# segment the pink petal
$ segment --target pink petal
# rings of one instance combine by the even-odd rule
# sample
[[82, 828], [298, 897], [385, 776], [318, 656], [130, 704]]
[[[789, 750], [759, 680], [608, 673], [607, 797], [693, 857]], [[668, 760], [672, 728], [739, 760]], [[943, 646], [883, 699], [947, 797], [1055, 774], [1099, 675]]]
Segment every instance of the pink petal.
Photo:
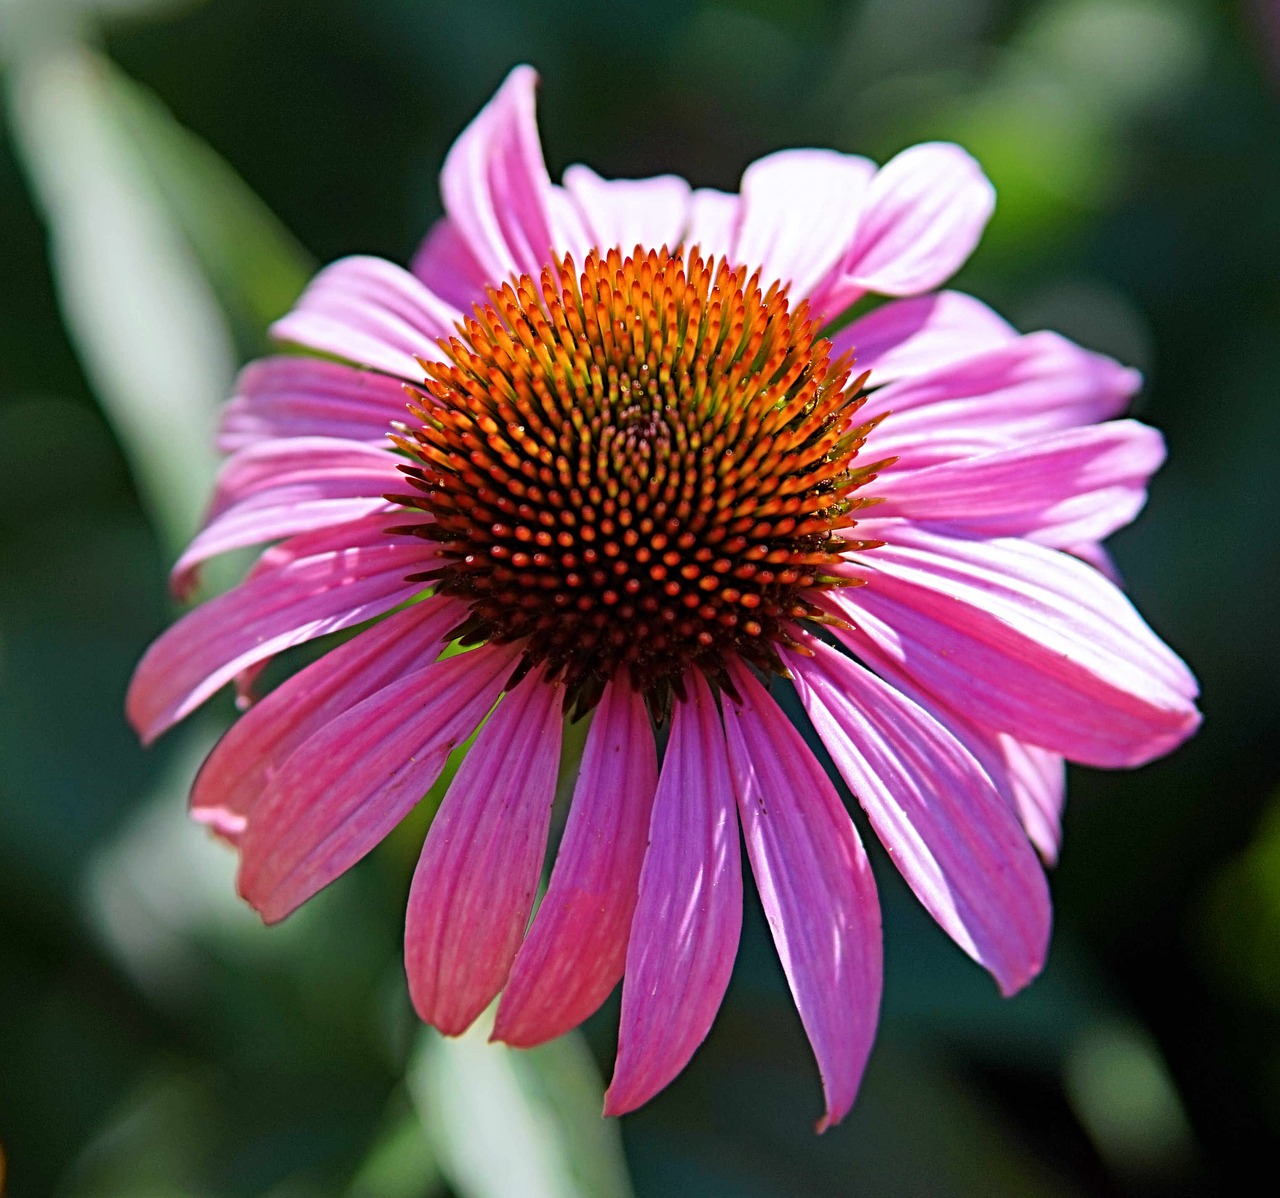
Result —
[[1121, 413], [1141, 384], [1141, 376], [1106, 357], [1086, 351], [1053, 333], [1034, 333], [914, 377], [904, 377], [873, 392], [860, 415], [864, 418], [891, 413], [874, 434], [874, 454], [899, 456], [899, 468], [919, 468], [970, 454], [989, 452], [1058, 431], [1108, 420]]
[[[302, 559], [363, 544], [379, 545], [392, 528], [403, 526], [406, 517], [397, 509], [392, 509], [345, 523], [297, 534], [262, 551], [245, 576], [246, 583], [273, 575]], [[269, 654], [259, 658], [238, 672], [233, 680], [237, 705], [243, 711], [257, 701], [254, 689], [258, 676], [270, 666], [276, 654]], [[419, 567], [424, 570], [434, 563], [436, 552], [434, 545], [424, 542]]]
[[838, 652], [815, 640], [810, 642], [813, 658], [787, 653], [799, 695], [824, 745], [900, 871], [924, 906], [964, 951], [991, 972], [1006, 995], [1017, 991], [1040, 971], [1046, 954], [1051, 922], [1050, 900], [1043, 872], [1014, 814], [977, 761], [932, 713]]
[[173, 567], [170, 580], [171, 592], [178, 600], [190, 600], [199, 582], [199, 568], [212, 557], [234, 550], [297, 534], [324, 529], [390, 510], [390, 505], [381, 498], [346, 497], [313, 493], [310, 498], [295, 500], [285, 495], [273, 503], [274, 496], [265, 494], [218, 517], [193, 540]]
[[1098, 541], [1132, 520], [1145, 502], [1147, 480], [1165, 459], [1164, 442], [1158, 431], [1129, 419], [1058, 432], [1002, 451], [942, 463], [919, 470], [890, 469], [877, 483], [876, 494], [885, 501], [874, 509], [874, 517], [906, 516], [918, 520], [962, 525], [966, 532], [987, 537], [1024, 536], [1060, 549], [1082, 541]]
[[879, 387], [904, 377], [925, 374], [989, 349], [995, 349], [1018, 339], [1017, 331], [982, 302], [961, 292], [946, 291], [919, 297], [890, 301], [855, 321], [831, 337], [836, 355], [853, 350], [860, 370], [871, 370], [871, 386]]
[[1004, 733], [972, 720], [923, 692], [889, 662], [882, 657], [874, 662], [878, 672], [898, 690], [933, 713], [978, 761], [1018, 819], [1026, 835], [1046, 865], [1055, 865], [1062, 837], [1061, 819], [1065, 798], [1065, 760], [1060, 754], [1023, 743]]
[[463, 234], [448, 217], [441, 217], [433, 226], [415, 254], [410, 270], [429, 290], [462, 313], [469, 313], [473, 305], [485, 302], [485, 289], [494, 281], [487, 276], [472, 252]]
[[256, 803], [241, 840], [240, 894], [269, 922], [278, 921], [365, 856], [400, 822], [436, 780], [453, 748], [467, 739], [495, 702], [515, 661], [512, 648], [484, 646], [405, 674], [322, 726], [289, 756]]
[[441, 189], [446, 212], [485, 278], [497, 286], [514, 274], [537, 275], [552, 255], [553, 238], [548, 213], [548, 195], [551, 187], [541, 150], [535, 114], [536, 72], [526, 65], [513, 68], [496, 94], [464, 130], [448, 153], [441, 175]]
[[830, 781], [801, 737], [750, 671], [738, 664], [731, 672], [743, 702], [739, 706], [725, 699], [725, 728], [743, 832], [758, 890], [788, 982], [819, 1065], [827, 1108], [818, 1131], [840, 1122], [852, 1106], [875, 1035], [882, 985], [881, 921], [876, 891], [867, 857], [848, 814]]
[[403, 489], [403, 480], [396, 468], [397, 458], [387, 450], [333, 438], [302, 437], [251, 444], [233, 455], [221, 469], [205, 528], [196, 536], [175, 565], [170, 579], [176, 596], [188, 595], [195, 584], [197, 567], [212, 556], [234, 549], [354, 520], [386, 508], [385, 492]]
[[411, 996], [418, 1016], [447, 1035], [461, 1035], [503, 987], [529, 921], [545, 855], [560, 752], [564, 690], [536, 671], [504, 698], [465, 758], [430, 829], [412, 883], [407, 912], [405, 958]]
[[1141, 764], [1174, 749], [1198, 727], [1195, 681], [1183, 663], [1151, 632], [1126, 598], [1097, 572], [1067, 555], [1021, 540], [971, 540], [902, 522], [878, 521], [878, 535], [890, 535], [893, 541], [860, 558], [854, 571], [870, 584], [838, 595], [831, 601], [857, 628], [841, 635], [857, 653], [883, 655], [930, 693], [976, 721], [1086, 764], [1123, 767]]
[[734, 250], [741, 213], [741, 199], [736, 195], [705, 188], [694, 190], [691, 195], [689, 209], [689, 224], [684, 236], [684, 245], [689, 249], [698, 248], [704, 258], [713, 257], [739, 265]]
[[1007, 771], [1012, 787], [1015, 809], [1030, 840], [1047, 864], [1056, 864], [1062, 841], [1062, 816], [1065, 799], [1065, 762], [1062, 755], [1024, 743], [1004, 734], [999, 734], [998, 743], [1005, 757]]
[[621, 978], [647, 841], [658, 771], [653, 734], [644, 700], [625, 680], [609, 683], [593, 718], [565, 831], [548, 888], [529, 933], [519, 951], [496, 1015], [493, 1038], [520, 1047], [533, 1046], [571, 1029], [596, 1010]]
[[306, 436], [323, 436], [385, 445], [390, 422], [406, 417], [406, 396], [400, 380], [335, 362], [302, 357], [276, 356], [253, 362], [241, 372], [235, 394], [223, 411], [217, 447], [227, 454], [258, 441]]
[[1063, 547], [1065, 551], [1090, 565], [1119, 588], [1124, 589], [1124, 580], [1112, 556], [1102, 545], [1091, 542], [1085, 542]]
[[438, 339], [451, 336], [460, 313], [425, 287], [417, 278], [391, 263], [375, 257], [355, 256], [338, 260], [320, 271], [308, 286], [293, 310], [270, 327], [273, 338], [406, 379], [422, 379], [424, 373], [416, 358], [439, 358]]
[[[153, 740], [247, 667], [289, 647], [359, 623], [385, 612], [422, 590], [422, 583], [406, 581], [406, 575], [425, 569], [433, 550], [418, 538], [385, 536], [385, 528], [404, 517], [394, 513], [340, 526], [334, 534], [310, 534], [313, 553], [289, 558], [281, 566], [266, 570], [188, 613], [152, 644], [135, 670], [126, 701], [128, 718], [146, 744]], [[349, 542], [334, 547], [336, 537]]]
[[314, 483], [321, 486], [335, 480], [343, 483], [350, 477], [373, 480], [373, 492], [385, 488], [385, 481], [401, 478], [395, 468], [398, 458], [391, 453], [389, 443], [377, 448], [360, 442], [317, 436], [304, 436], [257, 443], [234, 453], [221, 467], [210, 503], [208, 519], [215, 518], [251, 498], [277, 487]]
[[685, 681], [691, 698], [675, 703], [669, 740], [658, 783], [626, 963], [616, 1068], [605, 1098], [605, 1115], [617, 1115], [636, 1108], [666, 1086], [683, 1068], [707, 1034], [727, 988], [741, 929], [742, 883], [734, 793], [719, 714], [707, 683], [695, 672]]
[[394, 614], [345, 642], [285, 681], [230, 727], [199, 770], [191, 795], [191, 816], [236, 842], [262, 792], [291, 754], [319, 729], [403, 675], [430, 664], [443, 648], [443, 637], [466, 619], [467, 609], [461, 601], [433, 597]]
[[690, 188], [684, 180], [672, 174], [643, 179], [605, 180], [585, 165], [574, 165], [565, 170], [564, 186], [579, 206], [593, 245], [599, 249], [618, 248], [624, 253], [631, 253], [638, 244], [647, 251], [665, 246], [673, 250], [679, 245], [688, 219]]
[[582, 208], [570, 193], [562, 186], [552, 185], [547, 195], [547, 211], [556, 258], [562, 260], [566, 253], [571, 255], [580, 270], [588, 253], [596, 244], [596, 239], [586, 225]]
[[[741, 185], [741, 219], [734, 253], [736, 260], [753, 270], [759, 267], [764, 288], [778, 279], [790, 285], [793, 303], [814, 292], [844, 259], [852, 243], [865, 194], [877, 168], [868, 159], [827, 150], [797, 149], [773, 153], [751, 164], [743, 174]], [[825, 290], [814, 298], [814, 312], [820, 311]]]
[[905, 150], [880, 169], [871, 182], [862, 209], [856, 235], [843, 268], [845, 286], [896, 296], [919, 294], [941, 285], [962, 265], [974, 249], [994, 209], [995, 191], [975, 160], [958, 146], [945, 143], [924, 143]]

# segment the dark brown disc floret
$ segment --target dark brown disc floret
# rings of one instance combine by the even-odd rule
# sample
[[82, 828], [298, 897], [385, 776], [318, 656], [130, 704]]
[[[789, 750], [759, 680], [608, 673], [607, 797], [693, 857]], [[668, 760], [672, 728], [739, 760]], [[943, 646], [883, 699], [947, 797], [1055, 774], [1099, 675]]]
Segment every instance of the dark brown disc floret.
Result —
[[660, 714], [690, 667], [726, 687], [725, 662], [735, 655], [763, 671], [784, 672], [777, 647], [795, 644], [795, 621], [826, 620], [815, 593], [845, 583], [832, 570], [846, 551], [871, 545], [848, 537], [861, 501], [851, 495], [882, 463], [855, 469], [854, 459], [873, 423], [855, 423], [864, 377], [850, 381], [851, 359], [835, 360], [803, 302], [793, 311], [778, 283], [762, 291], [759, 276], [700, 255], [637, 250], [631, 255], [590, 253], [580, 273], [570, 258], [490, 293], [443, 348], [447, 361], [423, 363], [427, 378], [411, 409], [417, 425], [398, 429], [395, 441], [414, 461], [402, 467], [415, 492], [393, 498], [432, 517], [411, 530], [438, 543], [439, 562], [421, 577], [470, 605], [470, 617], [457, 633], [467, 641], [523, 642], [523, 668], [543, 664], [581, 710], [595, 704], [605, 683], [622, 669]]

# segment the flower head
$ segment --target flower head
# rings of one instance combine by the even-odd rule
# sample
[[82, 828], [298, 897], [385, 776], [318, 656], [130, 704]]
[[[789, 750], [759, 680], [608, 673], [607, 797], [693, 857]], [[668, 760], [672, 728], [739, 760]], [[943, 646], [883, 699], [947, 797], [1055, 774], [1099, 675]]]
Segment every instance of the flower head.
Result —
[[835, 573], [854, 543], [840, 535], [854, 525], [852, 492], [874, 472], [853, 462], [870, 428], [851, 419], [863, 402], [845, 360], [833, 365], [803, 302], [794, 314], [776, 281], [766, 294], [745, 270], [662, 249], [626, 257], [590, 251], [580, 278], [571, 258], [505, 287], [447, 344], [445, 363], [423, 362], [429, 396], [413, 406], [414, 426], [391, 438], [416, 464], [402, 467], [419, 493], [401, 500], [429, 516], [412, 531], [435, 543], [443, 563], [423, 577], [467, 603], [471, 613], [460, 635], [467, 641], [520, 643], [523, 673], [542, 663], [580, 711], [589, 710], [622, 667], [660, 719], [692, 670], [732, 692], [728, 663], [741, 659], [767, 672], [784, 672], [778, 649], [799, 646], [788, 630], [796, 620], [828, 620], [815, 593], [848, 582]]
[[[247, 700], [262, 667], [283, 649], [341, 629], [369, 625], [252, 705], [211, 754], [194, 786], [192, 811], [240, 849], [239, 891], [270, 921], [283, 917], [371, 850], [427, 792], [453, 749], [479, 730], [427, 835], [409, 897], [405, 965], [418, 1014], [448, 1034], [462, 1032], [497, 995], [496, 1038], [530, 1046], [577, 1025], [623, 980], [618, 1060], [605, 1108], [615, 1114], [644, 1103], [681, 1070], [709, 1029], [732, 971], [741, 919], [740, 831], [780, 957], [822, 1074], [828, 1124], [849, 1111], [873, 1039], [881, 986], [880, 911], [864, 848], [834, 786], [771, 693], [789, 681], [832, 760], [922, 904], [1008, 994], [1029, 982], [1043, 964], [1051, 912], [1042, 866], [1058, 852], [1064, 760], [1132, 767], [1171, 750], [1197, 727], [1194, 679], [1118, 590], [1100, 541], [1135, 515], [1164, 450], [1158, 433], [1121, 416], [1138, 375], [1049, 333], [1021, 335], [974, 298], [935, 289], [968, 257], [992, 209], [993, 192], [973, 160], [953, 145], [918, 145], [884, 165], [822, 150], [781, 151], [748, 167], [738, 195], [693, 189], [676, 177], [610, 182], [579, 166], [550, 183], [533, 121], [534, 74], [519, 68], [458, 140], [442, 172], [445, 211], [408, 272], [375, 258], [345, 258], [320, 273], [274, 335], [322, 357], [274, 356], [247, 367], [222, 422], [225, 463], [206, 525], [175, 567], [175, 589], [188, 593], [202, 561], [234, 547], [272, 542], [240, 586], [190, 612], [149, 649], [130, 688], [129, 716], [149, 740], [231, 681]], [[566, 717], [591, 721], [555, 868], [532, 925]], [[831, 336], [824, 325], [864, 295], [892, 297]]]

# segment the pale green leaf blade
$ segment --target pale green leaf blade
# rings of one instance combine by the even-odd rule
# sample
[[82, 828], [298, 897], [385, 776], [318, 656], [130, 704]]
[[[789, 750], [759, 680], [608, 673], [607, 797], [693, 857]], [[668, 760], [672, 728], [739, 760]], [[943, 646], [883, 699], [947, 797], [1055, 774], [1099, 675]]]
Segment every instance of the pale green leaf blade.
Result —
[[28, 52], [13, 64], [7, 77], [10, 119], [17, 147], [48, 225], [52, 266], [65, 322], [90, 381], [120, 437], [152, 519], [175, 547], [195, 529], [216, 464], [211, 441], [215, 409], [229, 391], [235, 359], [227, 325], [196, 261], [148, 180], [126, 133], [115, 116], [111, 74], [99, 56], [84, 47], [67, 43]]

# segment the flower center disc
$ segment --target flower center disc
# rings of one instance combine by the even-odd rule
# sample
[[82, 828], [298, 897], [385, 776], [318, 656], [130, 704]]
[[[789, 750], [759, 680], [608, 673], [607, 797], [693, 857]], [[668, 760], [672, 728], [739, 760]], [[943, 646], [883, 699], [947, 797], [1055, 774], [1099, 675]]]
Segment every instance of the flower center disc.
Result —
[[595, 705], [607, 681], [623, 670], [660, 717], [690, 667], [729, 690], [725, 663], [734, 654], [764, 671], [784, 672], [777, 646], [794, 644], [790, 622], [825, 619], [812, 592], [844, 583], [831, 570], [850, 547], [854, 491], [879, 465], [853, 469], [853, 460], [872, 424], [854, 425], [863, 377], [850, 383], [851, 359], [830, 360], [831, 343], [819, 338], [804, 302], [792, 312], [784, 289], [710, 258], [637, 248], [633, 255], [590, 253], [579, 275], [571, 257], [497, 290], [442, 348], [448, 361], [423, 364], [428, 376], [412, 411], [420, 423], [393, 438], [415, 461], [403, 467], [417, 493], [396, 499], [433, 517], [411, 531], [438, 542], [440, 565], [422, 577], [470, 605], [471, 616], [458, 633], [466, 641], [524, 642], [523, 670], [544, 663], [580, 711]]

